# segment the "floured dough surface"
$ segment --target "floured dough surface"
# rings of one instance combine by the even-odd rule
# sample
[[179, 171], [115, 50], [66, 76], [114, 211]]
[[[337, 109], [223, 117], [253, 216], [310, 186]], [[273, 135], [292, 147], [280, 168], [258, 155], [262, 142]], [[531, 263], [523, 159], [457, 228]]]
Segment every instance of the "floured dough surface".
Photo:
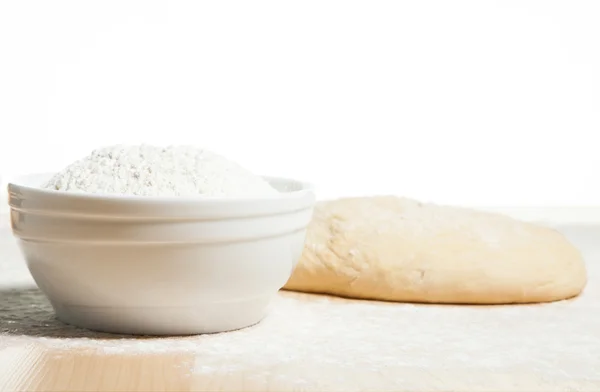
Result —
[[542, 302], [564, 299], [578, 295], [586, 285], [586, 268], [580, 252], [560, 233], [553, 229], [518, 221], [502, 215], [460, 208], [421, 203], [411, 199], [387, 196], [342, 199], [319, 202], [308, 230], [305, 248], [300, 262], [284, 288], [290, 290], [332, 294], [346, 297], [409, 302], [490, 304]]

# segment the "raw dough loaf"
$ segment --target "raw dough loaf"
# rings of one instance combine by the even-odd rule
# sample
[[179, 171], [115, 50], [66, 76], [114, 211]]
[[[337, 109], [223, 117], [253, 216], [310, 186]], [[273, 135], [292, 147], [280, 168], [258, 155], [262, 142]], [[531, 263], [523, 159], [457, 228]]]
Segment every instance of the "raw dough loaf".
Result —
[[332, 294], [346, 297], [409, 302], [485, 304], [543, 302], [563, 299], [579, 295], [586, 283], [586, 270], [581, 254], [562, 234], [555, 230], [515, 220], [506, 216], [460, 208], [419, 203], [415, 200], [390, 196], [376, 196], [319, 202], [316, 206], [313, 219], [309, 227], [304, 251], [301, 260], [284, 288], [290, 290]]

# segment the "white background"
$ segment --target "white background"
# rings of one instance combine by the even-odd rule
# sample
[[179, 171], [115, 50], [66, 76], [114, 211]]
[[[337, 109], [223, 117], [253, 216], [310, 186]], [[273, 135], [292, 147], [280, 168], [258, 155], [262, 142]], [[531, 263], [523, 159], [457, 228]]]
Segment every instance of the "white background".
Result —
[[170, 2], [130, 1], [0, 1], [0, 176], [5, 178], [27, 172], [57, 170], [99, 146], [116, 143], [197, 144], [217, 151], [259, 173], [295, 177], [316, 183], [319, 197], [383, 193], [392, 193], [443, 203], [498, 206], [600, 205], [600, 1], [258, 1]]

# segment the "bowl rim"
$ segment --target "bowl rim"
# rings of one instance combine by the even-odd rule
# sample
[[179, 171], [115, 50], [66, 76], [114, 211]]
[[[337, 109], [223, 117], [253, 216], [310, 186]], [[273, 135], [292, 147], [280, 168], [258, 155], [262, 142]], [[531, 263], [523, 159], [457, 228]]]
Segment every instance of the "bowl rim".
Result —
[[277, 181], [284, 183], [294, 183], [299, 185], [301, 189], [285, 192], [278, 191], [276, 194], [260, 196], [253, 196], [249, 197], [237, 196], [225, 197], [200, 195], [196, 196], [150, 196], [128, 195], [97, 193], [71, 192], [59, 190], [47, 189], [30, 185], [25, 185], [27, 179], [45, 176], [48, 178], [55, 174], [51, 172], [36, 172], [16, 176], [7, 181], [7, 190], [9, 195], [16, 192], [25, 191], [29, 193], [52, 197], [60, 197], [69, 198], [74, 200], [101, 201], [108, 201], [115, 202], [119, 201], [134, 202], [144, 202], [185, 203], [200, 202], [221, 203], [244, 202], [253, 202], [271, 200], [277, 200], [296, 199], [304, 197], [308, 194], [314, 193], [314, 185], [309, 182], [286, 177], [262, 175], [258, 175], [270, 183]]

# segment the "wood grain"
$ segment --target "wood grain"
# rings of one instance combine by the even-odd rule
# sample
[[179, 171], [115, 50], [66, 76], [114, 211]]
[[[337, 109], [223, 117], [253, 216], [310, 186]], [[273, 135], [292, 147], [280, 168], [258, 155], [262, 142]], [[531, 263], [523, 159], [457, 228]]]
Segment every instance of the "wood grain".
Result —
[[101, 355], [88, 350], [61, 351], [45, 350], [39, 346], [31, 345], [24, 347], [4, 350], [6, 355], [13, 356], [12, 365], [3, 377], [0, 391], [7, 391], [118, 391], [191, 391], [192, 380], [190, 376], [194, 359], [192, 355], [178, 354], [150, 355]]
[[[504, 374], [491, 371], [474, 372], [459, 368], [433, 373], [426, 369], [403, 368], [397, 370], [392, 381], [389, 374], [374, 374], [341, 372], [337, 367], [296, 366], [291, 364], [272, 367], [271, 376], [255, 377], [250, 370], [228, 373], [216, 373], [209, 377], [192, 374], [194, 356], [182, 354], [152, 355], [108, 355], [90, 352], [60, 352], [44, 351], [34, 345], [14, 350], [4, 350], [3, 354], [12, 356], [11, 366], [3, 369], [0, 391], [63, 391], [67, 392], [90, 391], [112, 392], [121, 391], [151, 392], [160, 391], [294, 391], [303, 390], [326, 391], [396, 391], [397, 380], [402, 380], [404, 385], [403, 391], [493, 391], [504, 390], [528, 392], [533, 391], [597, 391], [599, 383], [589, 380], [573, 380], [567, 384], [558, 385], [524, 369], [514, 369]], [[314, 380], [304, 388], [300, 385], [292, 385], [286, 380], [304, 378], [312, 374]]]

